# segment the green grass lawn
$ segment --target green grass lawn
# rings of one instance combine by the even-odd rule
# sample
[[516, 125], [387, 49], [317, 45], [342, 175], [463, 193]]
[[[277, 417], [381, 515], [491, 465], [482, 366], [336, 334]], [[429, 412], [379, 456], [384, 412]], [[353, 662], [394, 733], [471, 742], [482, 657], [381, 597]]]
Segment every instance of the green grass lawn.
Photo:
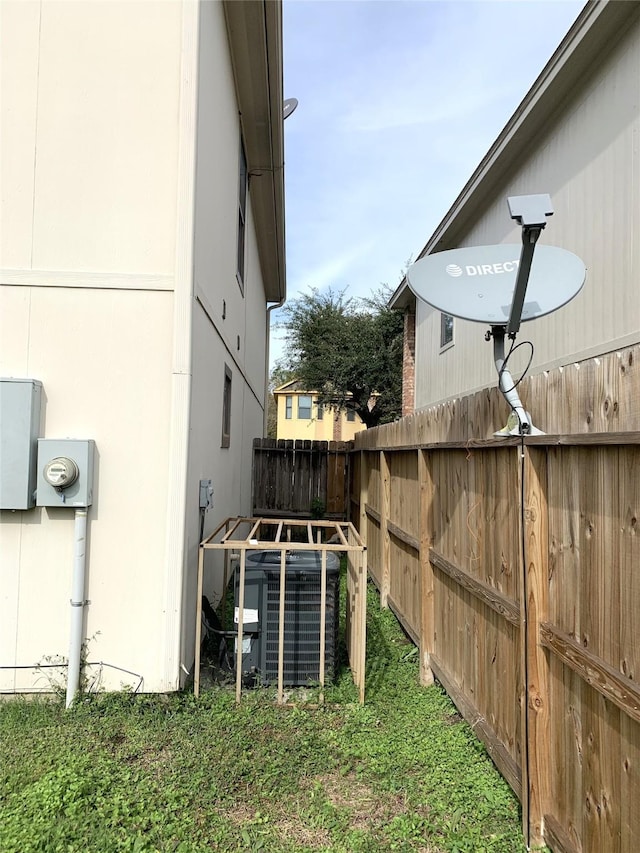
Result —
[[6, 853], [145, 851], [234, 851], [372, 853], [394, 851], [494, 853], [523, 852], [518, 802], [493, 766], [484, 749], [440, 687], [419, 687], [417, 654], [389, 611], [380, 611], [374, 590], [369, 595], [367, 702], [359, 706], [348, 669], [342, 669], [336, 685], [326, 691], [326, 707], [276, 707], [272, 690], [247, 691], [236, 708], [232, 689], [219, 687], [205, 692], [198, 701], [188, 693], [167, 697], [111, 694], [82, 697], [68, 713], [58, 701], [11, 701], [0, 705], [0, 850]]

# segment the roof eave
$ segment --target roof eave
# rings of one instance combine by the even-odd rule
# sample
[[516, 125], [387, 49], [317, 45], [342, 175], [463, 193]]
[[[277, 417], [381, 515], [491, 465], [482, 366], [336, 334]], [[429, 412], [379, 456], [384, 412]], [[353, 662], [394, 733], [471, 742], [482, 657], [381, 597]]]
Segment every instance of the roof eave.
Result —
[[224, 8], [250, 181], [250, 196], [255, 225], [259, 256], [267, 301], [281, 302], [286, 296], [284, 209], [283, 59], [282, 36], [282, 5], [274, 0], [224, 0]]

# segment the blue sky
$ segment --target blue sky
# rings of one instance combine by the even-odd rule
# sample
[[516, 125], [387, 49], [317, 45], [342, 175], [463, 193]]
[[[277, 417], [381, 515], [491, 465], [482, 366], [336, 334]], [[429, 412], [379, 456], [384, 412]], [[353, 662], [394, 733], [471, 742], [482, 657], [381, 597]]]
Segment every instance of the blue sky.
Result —
[[[366, 296], [385, 282], [395, 287], [408, 259], [416, 257], [530, 87], [585, 4], [579, 0], [284, 0], [284, 96], [298, 98], [299, 108], [285, 121], [285, 172], [288, 299], [311, 288], [342, 290], [353, 296]], [[272, 332], [271, 363], [283, 354], [278, 328]]]

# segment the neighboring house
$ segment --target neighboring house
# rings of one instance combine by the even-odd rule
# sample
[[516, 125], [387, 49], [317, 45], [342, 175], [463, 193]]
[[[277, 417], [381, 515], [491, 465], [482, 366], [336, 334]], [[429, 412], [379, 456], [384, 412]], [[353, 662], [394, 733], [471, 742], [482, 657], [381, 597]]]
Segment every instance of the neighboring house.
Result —
[[[96, 448], [93, 501], [88, 514], [85, 626], [89, 660], [105, 662], [102, 683], [108, 690], [142, 679], [145, 691], [177, 690], [194, 660], [197, 558], [200, 537], [199, 480], [212, 479], [215, 505], [204, 517], [205, 536], [226, 516], [251, 513], [252, 440], [263, 433], [269, 304], [285, 298], [283, 179], [282, 4], [273, 0], [149, 0], [143, 3], [30, 3], [2, 0], [2, 230], [0, 288], [0, 376], [42, 382], [40, 437], [94, 439]], [[47, 688], [46, 679], [24, 667], [68, 652], [75, 512], [61, 502], [59, 507], [4, 508], [0, 514], [0, 689], [6, 692]], [[0, 426], [7, 434], [20, 428], [4, 410]], [[10, 468], [2, 458], [0, 476]], [[209, 595], [221, 593], [215, 581]]]
[[300, 439], [324, 441], [350, 441], [360, 431], [367, 428], [355, 411], [343, 408], [337, 411], [318, 402], [317, 392], [311, 392], [301, 389], [298, 381], [294, 380], [277, 387], [273, 392], [277, 407], [277, 439]]
[[[581, 293], [565, 307], [548, 316], [523, 324], [517, 341], [530, 339], [535, 346], [531, 374], [640, 342], [640, 177], [640, 3], [599, 1], [588, 3], [419, 256], [465, 246], [521, 242], [521, 228], [508, 217], [507, 196], [549, 192], [555, 210], [540, 238], [540, 244], [560, 246], [580, 256], [587, 266], [587, 280]], [[389, 304], [406, 312], [404, 414], [498, 383], [490, 343], [485, 343], [483, 325], [448, 317], [415, 299], [404, 280]]]

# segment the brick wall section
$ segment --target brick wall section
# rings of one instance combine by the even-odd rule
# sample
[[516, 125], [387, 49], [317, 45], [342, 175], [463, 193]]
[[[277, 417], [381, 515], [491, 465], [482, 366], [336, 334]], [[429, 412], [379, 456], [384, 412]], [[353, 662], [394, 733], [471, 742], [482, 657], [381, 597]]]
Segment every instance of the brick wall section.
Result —
[[404, 313], [403, 365], [402, 394], [402, 414], [403, 416], [414, 412], [415, 406], [415, 314], [408, 309]]

